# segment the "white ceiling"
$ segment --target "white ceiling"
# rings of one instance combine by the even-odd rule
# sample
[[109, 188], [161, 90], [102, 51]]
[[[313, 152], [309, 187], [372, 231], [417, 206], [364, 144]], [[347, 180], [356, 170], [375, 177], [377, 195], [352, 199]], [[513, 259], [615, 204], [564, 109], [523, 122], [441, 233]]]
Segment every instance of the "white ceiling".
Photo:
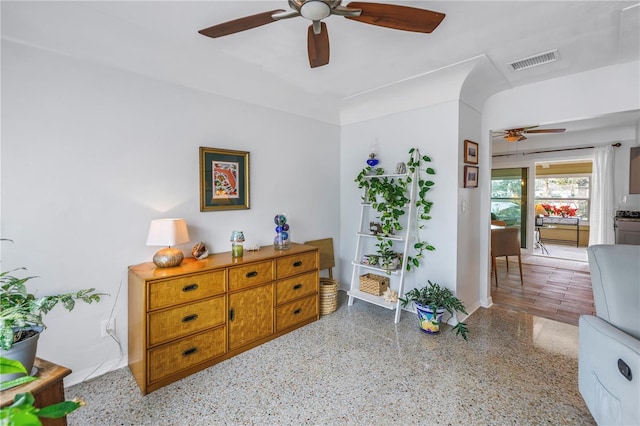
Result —
[[[306, 49], [306, 32], [309, 22], [300, 17], [276, 22], [240, 33], [216, 39], [201, 36], [197, 31], [218, 23], [274, 9], [288, 9], [287, 1], [70, 1], [1, 1], [2, 38], [43, 48], [190, 87], [335, 123], [336, 112], [347, 98], [458, 63], [485, 54], [511, 87], [619, 63], [638, 60], [640, 51], [640, 7], [638, 1], [386, 1], [446, 13], [445, 21], [431, 34], [410, 33], [373, 26], [333, 16], [326, 19], [331, 42], [331, 63], [326, 66], [310, 70]], [[509, 69], [507, 63], [544, 52], [558, 48], [560, 61], [517, 72]]]

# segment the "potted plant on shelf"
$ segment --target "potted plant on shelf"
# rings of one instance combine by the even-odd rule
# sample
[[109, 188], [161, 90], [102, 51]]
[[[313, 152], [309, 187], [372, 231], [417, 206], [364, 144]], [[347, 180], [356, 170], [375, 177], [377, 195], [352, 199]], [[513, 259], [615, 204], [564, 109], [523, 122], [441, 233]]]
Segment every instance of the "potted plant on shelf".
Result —
[[390, 273], [390, 271], [398, 269], [401, 264], [401, 255], [393, 250], [393, 241], [384, 239], [380, 239], [376, 245], [377, 249], [378, 263], [380, 267]]
[[[422, 331], [431, 334], [438, 334], [440, 331], [440, 325], [445, 310], [453, 317], [454, 313], [458, 312], [468, 314], [461, 300], [454, 296], [450, 289], [428, 281], [428, 285], [421, 288], [415, 288], [406, 293], [404, 298], [400, 298], [402, 306], [406, 307], [410, 302], [414, 302], [417, 312], [420, 327]], [[464, 322], [459, 322], [451, 329], [461, 336], [464, 340], [468, 340], [467, 334], [469, 330]]]
[[[30, 372], [34, 363], [39, 335], [46, 327], [43, 321], [43, 317], [60, 302], [66, 310], [70, 311], [74, 308], [76, 300], [81, 300], [87, 303], [98, 302], [104, 293], [96, 293], [94, 288], [81, 290], [77, 292], [38, 297], [28, 291], [26, 285], [28, 281], [37, 277], [31, 276], [19, 278], [12, 274], [24, 267], [0, 273], [0, 346], [4, 357], [19, 361]], [[0, 380], [5, 381], [20, 376], [20, 372], [9, 376], [1, 375]]]

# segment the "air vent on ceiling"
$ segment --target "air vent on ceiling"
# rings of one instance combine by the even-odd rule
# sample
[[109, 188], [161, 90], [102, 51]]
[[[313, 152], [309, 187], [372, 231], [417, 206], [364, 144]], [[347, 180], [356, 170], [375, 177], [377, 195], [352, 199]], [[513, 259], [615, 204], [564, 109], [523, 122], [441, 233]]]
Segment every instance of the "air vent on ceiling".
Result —
[[558, 60], [558, 52], [556, 48], [554, 50], [536, 55], [526, 58], [509, 63], [508, 63], [514, 71], [518, 71], [529, 68], [548, 63], [553, 62]]

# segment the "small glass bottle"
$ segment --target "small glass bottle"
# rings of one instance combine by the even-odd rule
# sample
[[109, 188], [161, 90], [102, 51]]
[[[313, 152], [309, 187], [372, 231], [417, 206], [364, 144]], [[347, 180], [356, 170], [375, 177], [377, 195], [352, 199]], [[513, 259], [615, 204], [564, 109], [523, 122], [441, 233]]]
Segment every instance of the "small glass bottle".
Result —
[[246, 241], [242, 231], [238, 231], [234, 230], [232, 233], [230, 241], [232, 242], [232, 248], [231, 253], [233, 258], [238, 258], [243, 256], [243, 242]]

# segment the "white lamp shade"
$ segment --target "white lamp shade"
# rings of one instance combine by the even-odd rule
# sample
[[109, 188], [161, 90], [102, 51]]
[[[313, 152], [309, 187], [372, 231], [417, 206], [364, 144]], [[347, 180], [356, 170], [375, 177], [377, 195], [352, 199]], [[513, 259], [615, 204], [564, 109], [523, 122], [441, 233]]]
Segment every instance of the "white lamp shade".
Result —
[[157, 219], [151, 221], [146, 246], [173, 246], [175, 245], [189, 242], [189, 237], [186, 222], [184, 219]]

